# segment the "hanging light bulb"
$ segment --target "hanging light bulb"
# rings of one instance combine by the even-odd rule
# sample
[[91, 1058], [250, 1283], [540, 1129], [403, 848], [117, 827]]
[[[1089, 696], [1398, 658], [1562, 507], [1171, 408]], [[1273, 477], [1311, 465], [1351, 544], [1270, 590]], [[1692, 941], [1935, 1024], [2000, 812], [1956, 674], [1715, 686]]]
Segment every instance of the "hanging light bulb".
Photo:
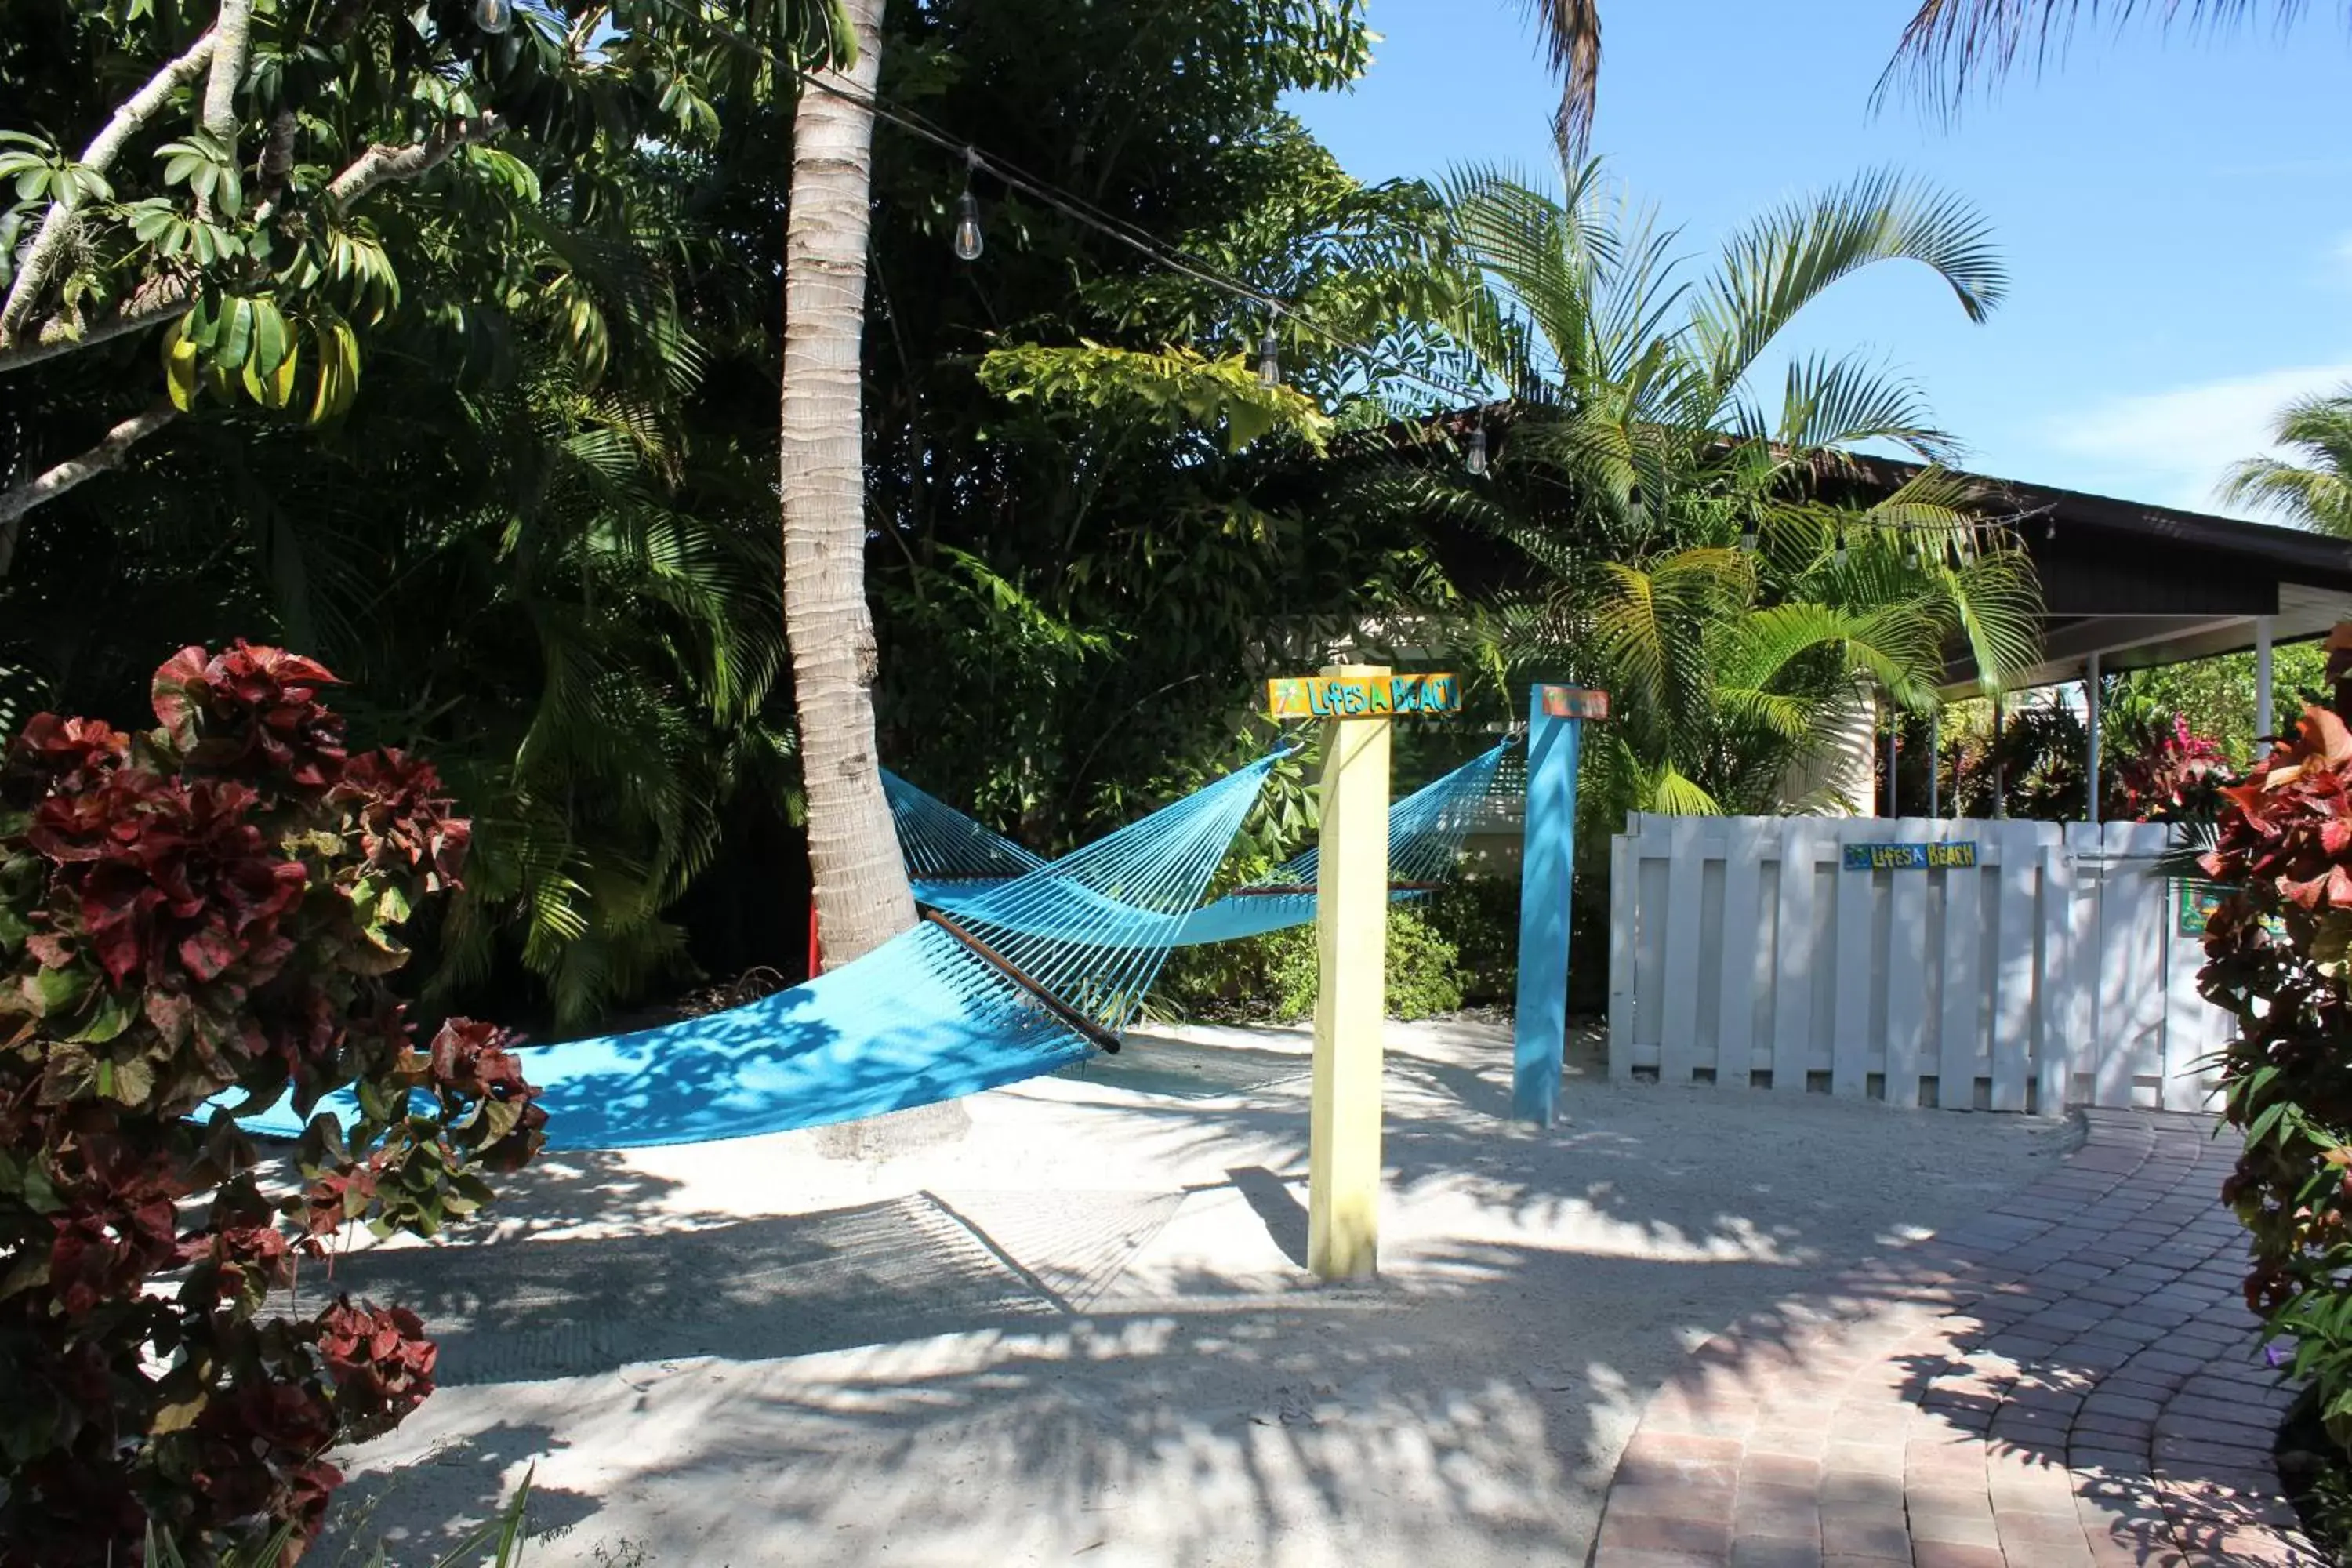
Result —
[[971, 187], [971, 172], [979, 166], [976, 152], [967, 149], [967, 176], [965, 187], [958, 198], [952, 244], [955, 256], [964, 262], [978, 260], [984, 248], [984, 240], [981, 226], [979, 203]]
[[1759, 546], [1759, 538], [1756, 523], [1751, 520], [1743, 524], [1743, 530], [1738, 539], [1738, 548], [1742, 552], [1755, 553]]
[[1842, 525], [1836, 532], [1832, 562], [1833, 566], [1842, 568], [1848, 563], [1848, 552], [1845, 536]]
[[1468, 473], [1474, 477], [1485, 476], [1488, 468], [1487, 438], [1482, 424], [1473, 427], [1468, 438], [1465, 458], [1465, 467]]
[[2054, 541], [2056, 531], [2054, 517], [2045, 517], [2044, 541]]
[[1257, 373], [1258, 383], [1264, 387], [1272, 388], [1281, 384], [1281, 374], [1278, 358], [1279, 346], [1276, 329], [1270, 318], [1261, 340]]
[[979, 205], [974, 195], [968, 189], [958, 197], [956, 221], [953, 237], [953, 251], [958, 259], [968, 262], [975, 260], [983, 253], [984, 242], [980, 219]]
[[478, 29], [489, 35], [503, 35], [511, 28], [514, 19], [514, 7], [511, 0], [474, 0], [473, 16]]
[[1922, 555], [1918, 543], [1915, 538], [1906, 542], [1906, 563], [1908, 567], [1915, 570], [1922, 566]]

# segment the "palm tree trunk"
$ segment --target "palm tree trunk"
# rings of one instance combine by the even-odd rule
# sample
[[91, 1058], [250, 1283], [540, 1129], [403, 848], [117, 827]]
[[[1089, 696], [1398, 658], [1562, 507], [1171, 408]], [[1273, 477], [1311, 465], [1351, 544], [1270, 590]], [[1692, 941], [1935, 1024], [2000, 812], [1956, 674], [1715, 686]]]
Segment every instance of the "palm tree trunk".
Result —
[[[879, 778], [872, 695], [877, 663], [875, 630], [865, 586], [865, 520], [860, 374], [868, 235], [873, 116], [862, 104], [808, 86], [796, 110], [786, 252], [782, 458], [786, 627], [793, 665], [814, 897], [828, 969], [861, 955], [914, 923], [915, 910]], [[860, 53], [847, 72], [827, 71], [819, 79], [865, 100], [877, 79], [884, 0], [846, 0]]]

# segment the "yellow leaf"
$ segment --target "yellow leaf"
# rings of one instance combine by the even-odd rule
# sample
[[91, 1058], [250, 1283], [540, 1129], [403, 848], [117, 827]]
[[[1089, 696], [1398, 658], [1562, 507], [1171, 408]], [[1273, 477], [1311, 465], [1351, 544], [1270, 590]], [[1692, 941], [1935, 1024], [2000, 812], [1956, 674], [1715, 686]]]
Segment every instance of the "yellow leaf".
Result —
[[151, 1435], [160, 1436], [185, 1429], [193, 1426], [208, 1404], [208, 1392], [200, 1389], [188, 1398], [158, 1407], [151, 1426]]
[[163, 355], [167, 394], [174, 407], [184, 413], [193, 409], [196, 395], [197, 349], [184, 335], [183, 320], [175, 319], [167, 330], [163, 343]]
[[295, 343], [288, 340], [274, 368], [266, 374], [257, 374], [258, 361], [249, 358], [241, 374], [247, 391], [259, 405], [271, 409], [281, 409], [287, 406], [292, 395], [299, 357]]
[[318, 354], [317, 386], [308, 421], [315, 425], [336, 416], [349, 409], [355, 395], [358, 369], [357, 342], [348, 324], [337, 316], [321, 322], [313, 332]]

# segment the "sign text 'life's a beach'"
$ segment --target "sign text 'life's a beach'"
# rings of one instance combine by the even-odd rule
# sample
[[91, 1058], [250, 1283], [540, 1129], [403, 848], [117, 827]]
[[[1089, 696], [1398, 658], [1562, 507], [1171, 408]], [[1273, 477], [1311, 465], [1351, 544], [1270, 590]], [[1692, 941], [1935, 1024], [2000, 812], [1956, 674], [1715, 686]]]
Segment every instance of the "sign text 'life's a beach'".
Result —
[[1456, 712], [1462, 708], [1458, 679], [1451, 673], [1427, 674], [1394, 674], [1378, 677], [1323, 676], [1274, 679], [1267, 682], [1268, 712], [1276, 720]]

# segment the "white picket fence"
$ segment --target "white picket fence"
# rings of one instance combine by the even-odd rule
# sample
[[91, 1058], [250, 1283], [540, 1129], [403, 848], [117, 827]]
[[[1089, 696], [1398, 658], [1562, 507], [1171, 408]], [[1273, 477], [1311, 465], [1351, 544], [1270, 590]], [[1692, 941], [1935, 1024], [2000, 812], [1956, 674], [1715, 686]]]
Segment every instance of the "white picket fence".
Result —
[[[1609, 1056], [1612, 1077], [1883, 1099], [1895, 1104], [2050, 1113], [2069, 1105], [2193, 1110], [2208, 1103], [2212, 1076], [2199, 1067], [2228, 1037], [2229, 1019], [2196, 994], [2201, 942], [2184, 930], [2178, 886], [2149, 873], [2169, 831], [2160, 825], [1866, 819], [1675, 817], [1637, 815], [1613, 844]], [[1974, 868], [1844, 869], [1847, 845], [1974, 844]]]

